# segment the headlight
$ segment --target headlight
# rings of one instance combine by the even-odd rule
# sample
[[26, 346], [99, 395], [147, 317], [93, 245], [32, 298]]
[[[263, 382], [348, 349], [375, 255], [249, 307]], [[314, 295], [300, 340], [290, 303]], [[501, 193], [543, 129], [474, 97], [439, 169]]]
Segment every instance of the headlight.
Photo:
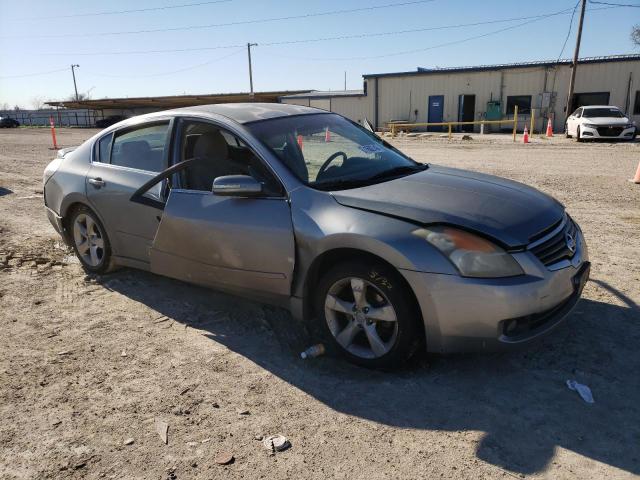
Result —
[[465, 231], [443, 226], [417, 229], [412, 233], [423, 238], [446, 256], [454, 265], [462, 276], [490, 278], [515, 276], [525, 274], [517, 261], [508, 253], [501, 248], [489, 241]]
[[623, 128], [627, 129], [630, 128], [634, 128], [636, 126], [635, 123], [629, 123]]
[[585, 123], [584, 122], [583, 127], [591, 128], [595, 128], [594, 129], [598, 128], [598, 126], [594, 124]]

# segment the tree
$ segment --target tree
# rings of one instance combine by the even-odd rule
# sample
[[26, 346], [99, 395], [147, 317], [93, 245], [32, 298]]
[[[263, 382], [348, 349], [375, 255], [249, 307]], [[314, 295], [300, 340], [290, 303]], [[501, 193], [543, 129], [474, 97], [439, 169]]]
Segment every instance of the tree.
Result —
[[39, 110], [43, 108], [44, 106], [44, 98], [40, 96], [35, 96], [31, 98], [31, 105], [35, 110]]
[[80, 101], [92, 99], [89, 92], [80, 92], [78, 93], [78, 97], [76, 100], [76, 97], [75, 93], [70, 95], [68, 98], [69, 101], [75, 101], [77, 100]]
[[1, 107], [0, 109], [4, 111], [8, 111], [10, 108], [9, 104], [6, 102], [4, 102]]
[[632, 27], [632, 30], [630, 35], [631, 39], [631, 40], [636, 46], [640, 47], [640, 24]]

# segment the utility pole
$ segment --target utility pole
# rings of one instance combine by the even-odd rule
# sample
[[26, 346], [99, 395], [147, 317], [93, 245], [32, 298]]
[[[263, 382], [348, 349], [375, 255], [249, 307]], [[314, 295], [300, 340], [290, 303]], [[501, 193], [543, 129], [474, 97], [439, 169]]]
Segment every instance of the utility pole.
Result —
[[344, 75], [344, 89], [346, 92], [347, 88], [347, 73], [345, 70]]
[[253, 87], [252, 72], [251, 48], [252, 46], [256, 46], [259, 44], [255, 43], [247, 43], [248, 55], [249, 72], [250, 88], [250, 96], [253, 97], [254, 95]]
[[581, 40], [583, 24], [587, 0], [581, 0], [581, 11], [579, 21], [576, 43], [570, 77], [569, 90], [567, 99], [567, 103], [565, 115], [565, 121], [572, 112], [572, 102], [574, 94], [575, 80]]
[[76, 68], [80, 66], [77, 64], [73, 64], [71, 65], [73, 80], [74, 84], [75, 96], [76, 101], [78, 101], [79, 100], [77, 87], [75, 73], [74, 68]]

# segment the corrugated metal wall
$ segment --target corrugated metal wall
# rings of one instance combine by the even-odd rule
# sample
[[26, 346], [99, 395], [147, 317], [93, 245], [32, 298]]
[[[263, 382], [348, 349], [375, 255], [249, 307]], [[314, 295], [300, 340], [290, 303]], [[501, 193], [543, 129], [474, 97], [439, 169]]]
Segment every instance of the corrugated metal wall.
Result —
[[310, 100], [307, 98], [286, 98], [288, 99], [283, 99], [282, 102], [288, 104], [304, 106], [310, 106]]
[[331, 111], [339, 114], [359, 123], [362, 123], [365, 118], [372, 122], [373, 120], [373, 103], [368, 96], [357, 96], [353, 97], [336, 97], [331, 99]]
[[[487, 102], [492, 98], [502, 100], [503, 115], [506, 111], [507, 97], [515, 95], [532, 95], [532, 107], [536, 107], [539, 95], [546, 91], [555, 93], [555, 105], [551, 111], [555, 114], [554, 130], [562, 131], [565, 115], [564, 108], [568, 92], [570, 68], [567, 64], [557, 67], [545, 67], [517, 68], [476, 72], [438, 73], [412, 76], [382, 77], [378, 79], [380, 88], [379, 109], [379, 127], [392, 120], [405, 120], [427, 122], [427, 103], [429, 95], [444, 95], [444, 121], [456, 121], [458, 117], [458, 99], [461, 94], [476, 94], [475, 117], [485, 112]], [[636, 91], [640, 90], [640, 61], [622, 61], [618, 62], [591, 63], [578, 65], [575, 93], [600, 92], [610, 92], [610, 103], [632, 114]], [[537, 110], [536, 129], [541, 130], [547, 122], [541, 116], [547, 112]], [[529, 115], [520, 116], [520, 126], [529, 121]], [[640, 124], [640, 115], [631, 116]], [[631, 74], [632, 85], [629, 93], [629, 78]]]
[[[501, 99], [503, 115], [506, 111], [507, 97], [515, 95], [531, 95], [533, 109], [541, 106], [539, 96], [544, 92], [555, 92], [552, 109], [536, 110], [536, 130], [541, 131], [546, 125], [546, 115], [554, 113], [554, 131], [562, 131], [565, 115], [564, 108], [568, 92], [570, 69], [568, 65], [549, 67], [541, 65], [524, 68], [507, 68], [475, 72], [427, 73], [423, 75], [405, 75], [378, 77], [379, 92], [378, 99], [378, 127], [384, 127], [386, 123], [395, 120], [415, 122], [426, 122], [428, 113], [428, 96], [433, 95], [444, 95], [444, 121], [457, 121], [459, 96], [463, 94], [475, 94], [475, 118], [479, 119], [486, 110], [487, 101]], [[636, 92], [640, 90], [640, 60], [580, 64], [578, 68], [575, 93], [600, 92], [610, 92], [610, 103], [632, 114]], [[367, 96], [353, 97], [331, 97], [331, 110], [358, 122], [365, 118], [375, 120], [375, 78], [368, 78], [369, 88]], [[309, 99], [282, 99], [287, 103], [309, 105]], [[529, 115], [520, 115], [519, 120], [520, 129], [529, 119]], [[640, 124], [640, 114], [631, 117]], [[630, 74], [632, 82], [630, 92], [629, 83]]]

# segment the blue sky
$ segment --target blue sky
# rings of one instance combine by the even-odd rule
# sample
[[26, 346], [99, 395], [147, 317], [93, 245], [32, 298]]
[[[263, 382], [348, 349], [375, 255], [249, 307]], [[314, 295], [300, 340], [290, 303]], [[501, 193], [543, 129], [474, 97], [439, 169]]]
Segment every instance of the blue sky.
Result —
[[[199, 0], [176, 0], [100, 1], [0, 0], [0, 107], [5, 103], [30, 107], [34, 98], [65, 99], [74, 92], [69, 64], [79, 64], [77, 75], [79, 92], [89, 92], [93, 98], [234, 92], [249, 90], [246, 47], [163, 53], [124, 54], [119, 52], [196, 48], [243, 45], [250, 41], [260, 44], [252, 49], [255, 90], [342, 89], [347, 71], [347, 89], [361, 88], [363, 73], [412, 70], [417, 67], [454, 66], [515, 62], [557, 58], [569, 27], [570, 13], [542, 19], [516, 28], [457, 44], [436, 46], [522, 24], [525, 20], [382, 36], [269, 46], [265, 43], [429, 28], [547, 14], [573, 8], [576, 0], [519, 1], [511, 0], [437, 0], [357, 12], [267, 22], [138, 34], [98, 35], [103, 33], [146, 30], [226, 23], [401, 3], [412, 0], [328, 0], [309, 2], [289, 0], [233, 0], [181, 8], [111, 15], [77, 16], [91, 13], [199, 3]], [[586, 13], [581, 57], [639, 52], [628, 39], [632, 25], [640, 22], [640, 8], [607, 8], [603, 5], [590, 4]], [[563, 58], [572, 56], [578, 13]], [[614, 3], [640, 3], [636, 0], [610, 1]], [[17, 76], [61, 70], [43, 75]]]

